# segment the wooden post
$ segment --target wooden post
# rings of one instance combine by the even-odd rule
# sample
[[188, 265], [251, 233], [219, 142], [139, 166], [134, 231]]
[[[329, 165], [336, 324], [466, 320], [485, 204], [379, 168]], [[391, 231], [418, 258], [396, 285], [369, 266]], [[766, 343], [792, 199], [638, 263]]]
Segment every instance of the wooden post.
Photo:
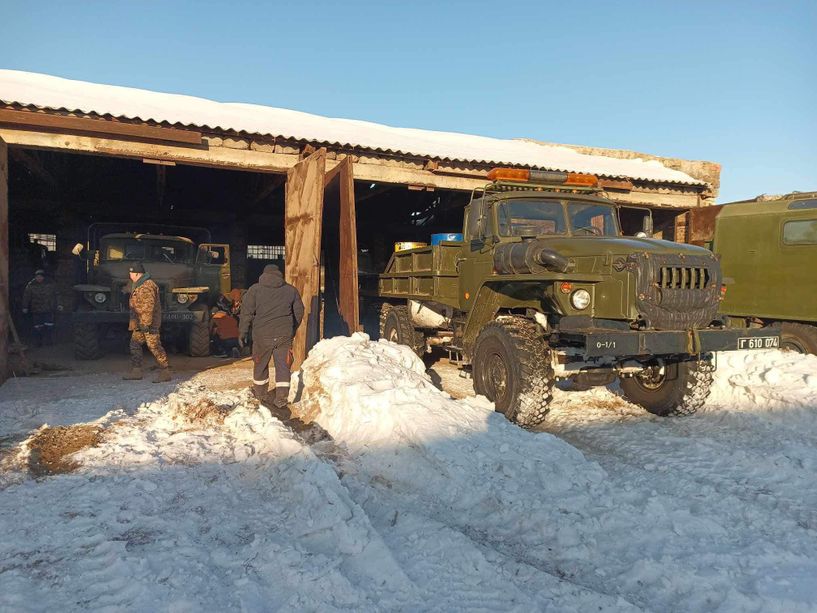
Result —
[[8, 360], [9, 344], [8, 340], [9, 326], [9, 260], [8, 213], [8, 148], [5, 142], [0, 138], [0, 384], [8, 378]]
[[299, 369], [309, 349], [319, 340], [320, 304], [320, 259], [326, 150], [322, 147], [288, 171], [285, 194], [285, 230], [286, 280], [299, 291], [305, 306], [304, 320], [296, 332], [293, 344], [294, 361], [292, 366], [293, 370]]

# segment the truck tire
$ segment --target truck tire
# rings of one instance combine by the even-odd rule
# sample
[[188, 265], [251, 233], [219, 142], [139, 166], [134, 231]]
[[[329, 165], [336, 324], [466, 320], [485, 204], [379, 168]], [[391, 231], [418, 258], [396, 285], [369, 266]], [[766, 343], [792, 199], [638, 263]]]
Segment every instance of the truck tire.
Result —
[[92, 360], [101, 358], [103, 354], [101, 347], [98, 326], [92, 323], [75, 323], [73, 325], [73, 332], [74, 354], [77, 359], [84, 360]]
[[188, 353], [192, 357], [205, 357], [210, 355], [210, 323], [208, 315], [204, 310], [204, 319], [200, 322], [195, 322], [190, 326], [189, 335]]
[[678, 361], [669, 362], [663, 365], [663, 372], [658, 371], [658, 365], [652, 372], [620, 378], [620, 386], [624, 396], [628, 401], [641, 406], [649, 412], [659, 416], [680, 416], [693, 414], [704, 405], [706, 399], [709, 395], [715, 369], [710, 355], [700, 360]]
[[800, 353], [809, 353], [817, 355], [817, 327], [811, 325], [795, 323], [785, 322], [781, 324], [781, 349], [786, 349]]
[[413, 327], [407, 305], [384, 305], [381, 311], [381, 323], [380, 328], [381, 338], [400, 344], [409, 346], [420, 359], [424, 356], [426, 348], [425, 337], [422, 332], [418, 331]]
[[550, 349], [532, 321], [519, 317], [506, 317], [489, 323], [481, 331], [476, 341], [472, 360], [474, 385], [476, 393], [483, 395], [495, 403], [496, 410], [502, 413], [511, 421], [525, 428], [531, 428], [541, 423], [549, 411], [555, 379], [550, 360]]

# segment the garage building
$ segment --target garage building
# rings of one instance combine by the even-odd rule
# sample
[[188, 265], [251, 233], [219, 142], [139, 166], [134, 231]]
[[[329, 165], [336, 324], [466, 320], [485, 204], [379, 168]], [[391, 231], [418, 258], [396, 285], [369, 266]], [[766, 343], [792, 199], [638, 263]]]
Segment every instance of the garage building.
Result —
[[[264, 106], [218, 102], [187, 96], [75, 81], [34, 73], [0, 70], [0, 293], [0, 374], [6, 377], [10, 318], [19, 323], [21, 290], [36, 268], [45, 267], [58, 283], [60, 301], [67, 308], [58, 328], [68, 335], [77, 263], [70, 250], [77, 243], [87, 243], [91, 224], [190, 227], [204, 228], [214, 242], [230, 244], [232, 286], [248, 287], [267, 262], [286, 263], [289, 277], [317, 264], [307, 248], [300, 254], [304, 225], [299, 206], [323, 207], [324, 245], [319, 231], [314, 248], [327, 253], [326, 236], [341, 236], [333, 251], [357, 250], [359, 270], [340, 270], [341, 276], [373, 275], [383, 268], [395, 241], [427, 241], [432, 233], [460, 231], [463, 210], [473, 189], [483, 187], [489, 169], [498, 166], [595, 173], [607, 196], [620, 204], [653, 209], [656, 236], [685, 241], [687, 211], [714, 203], [718, 191], [720, 167], [716, 163], [665, 158], [627, 151], [551, 144], [524, 139], [506, 139], [393, 127], [361, 121], [338, 119]], [[342, 318], [357, 321], [356, 313], [341, 292], [337, 300]], [[632, 209], [621, 214], [625, 231], [641, 224], [638, 210]]]

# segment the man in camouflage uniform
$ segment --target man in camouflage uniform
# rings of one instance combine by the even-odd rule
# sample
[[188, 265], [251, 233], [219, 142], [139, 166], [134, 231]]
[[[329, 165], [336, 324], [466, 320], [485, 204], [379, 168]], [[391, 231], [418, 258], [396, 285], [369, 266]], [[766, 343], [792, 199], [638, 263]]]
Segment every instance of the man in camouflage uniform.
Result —
[[33, 279], [26, 285], [23, 296], [22, 310], [25, 315], [31, 313], [34, 335], [34, 342], [38, 347], [42, 344], [52, 345], [54, 340], [55, 313], [58, 309], [56, 288], [53, 282], [46, 280], [44, 270], [38, 268]]
[[143, 350], [141, 345], [146, 344], [160, 368], [158, 375], [153, 381], [157, 383], [171, 381], [167, 356], [160, 340], [160, 329], [162, 317], [159, 288], [145, 271], [144, 267], [140, 262], [129, 267], [129, 274], [132, 284], [132, 290], [129, 303], [130, 309], [129, 329], [132, 333], [130, 347], [132, 370], [122, 378], [128, 380], [138, 380], [142, 379]]

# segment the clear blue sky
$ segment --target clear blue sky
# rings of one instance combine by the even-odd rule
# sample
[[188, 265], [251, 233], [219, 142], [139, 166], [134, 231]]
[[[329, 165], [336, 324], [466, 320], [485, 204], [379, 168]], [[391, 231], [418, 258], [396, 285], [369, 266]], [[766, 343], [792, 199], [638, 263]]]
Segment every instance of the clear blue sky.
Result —
[[392, 2], [317, 1], [287, 2], [119, 2], [26, 2], [0, 0], [0, 66], [85, 80], [196, 95], [223, 101], [254, 102], [332, 116], [370, 120], [398, 126], [446, 130], [507, 138], [524, 136], [546, 141], [632, 149], [660, 155], [717, 161], [723, 165], [721, 202], [769, 193], [817, 189], [817, 2], [690, 1], [686, 2]]

